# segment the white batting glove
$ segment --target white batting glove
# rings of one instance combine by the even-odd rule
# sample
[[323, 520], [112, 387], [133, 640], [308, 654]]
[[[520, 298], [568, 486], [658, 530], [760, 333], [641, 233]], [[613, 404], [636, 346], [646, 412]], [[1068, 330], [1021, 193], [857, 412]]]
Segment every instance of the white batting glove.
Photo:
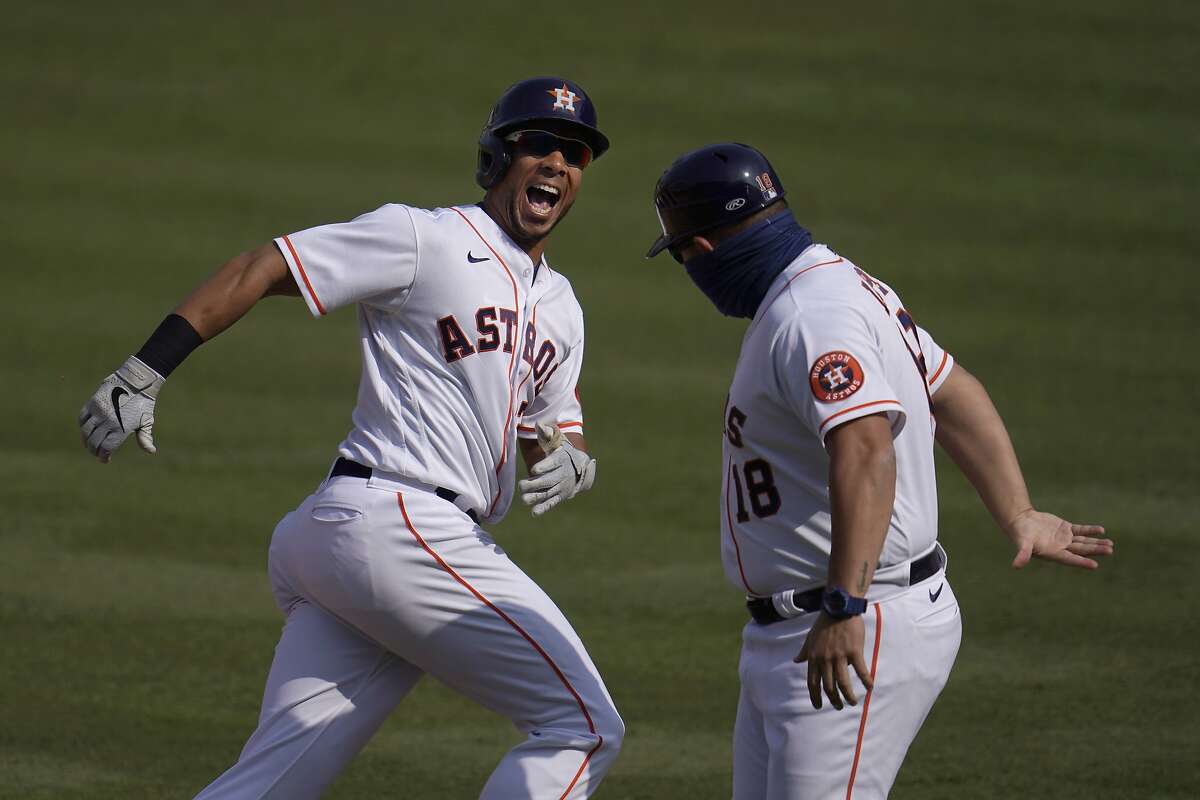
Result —
[[106, 377], [81, 411], [78, 419], [83, 445], [103, 463], [108, 463], [112, 454], [130, 434], [136, 432], [138, 444], [148, 453], [154, 454], [156, 449], [153, 439], [154, 409], [158, 392], [165, 379], [134, 356], [130, 356], [115, 372]]
[[557, 427], [538, 423], [538, 441], [547, 456], [532, 466], [530, 477], [520, 481], [518, 485], [523, 503], [532, 506], [532, 516], [539, 517], [563, 501], [591, 488], [595, 478], [596, 460], [570, 443], [561, 433]]

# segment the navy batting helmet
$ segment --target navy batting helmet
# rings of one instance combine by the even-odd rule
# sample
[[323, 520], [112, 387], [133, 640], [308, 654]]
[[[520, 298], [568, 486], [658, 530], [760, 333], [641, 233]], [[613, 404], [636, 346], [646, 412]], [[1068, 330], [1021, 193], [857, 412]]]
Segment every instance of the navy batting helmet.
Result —
[[661, 176], [655, 188], [654, 201], [663, 232], [645, 255], [649, 258], [704, 231], [738, 221], [778, 201], [785, 193], [782, 183], [765, 156], [753, 147], [737, 143], [720, 143], [694, 150], [678, 158]]
[[609, 141], [598, 129], [595, 107], [583, 89], [574, 82], [556, 77], [538, 77], [524, 80], [510, 86], [499, 98], [480, 135], [476, 182], [486, 190], [502, 177], [510, 162], [510, 155], [505, 147], [504, 136], [525, 127], [544, 128], [556, 133], [581, 140], [591, 149], [593, 158], [597, 158], [609, 148]]

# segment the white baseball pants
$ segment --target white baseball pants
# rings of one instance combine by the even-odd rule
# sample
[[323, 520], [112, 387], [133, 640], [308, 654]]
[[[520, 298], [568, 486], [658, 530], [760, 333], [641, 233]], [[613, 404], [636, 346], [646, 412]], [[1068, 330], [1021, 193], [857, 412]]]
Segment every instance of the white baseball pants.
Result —
[[873, 800], [887, 797], [907, 750], [948, 679], [962, 636], [958, 604], [942, 570], [930, 578], [869, 604], [865, 617], [864, 659], [876, 682], [868, 694], [852, 669], [851, 678], [859, 704], [837, 711], [825, 697], [822, 711], [813, 709], [807, 685], [807, 665], [794, 662], [817, 615], [809, 614], [766, 626], [751, 622], [745, 627], [739, 670], [741, 689], [734, 731], [733, 800]]
[[549, 597], [460, 509], [425, 489], [351, 477], [333, 477], [277, 525], [270, 548], [269, 571], [275, 596], [286, 620], [267, 681], [258, 727], [245, 745], [238, 762], [196, 797], [203, 800], [315, 799], [356, 754], [425, 672], [512, 721], [528, 737], [502, 759], [481, 792], [484, 800], [589, 798], [618, 754], [625, 728], [601, 679], [576, 633]]

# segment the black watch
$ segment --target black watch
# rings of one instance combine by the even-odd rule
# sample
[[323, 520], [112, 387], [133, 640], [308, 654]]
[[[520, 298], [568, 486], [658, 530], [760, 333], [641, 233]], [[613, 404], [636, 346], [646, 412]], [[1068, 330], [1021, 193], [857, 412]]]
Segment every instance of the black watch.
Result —
[[821, 609], [833, 619], [842, 620], [865, 613], [867, 606], [867, 600], [862, 597], [851, 596], [846, 590], [839, 587], [829, 587], [823, 592], [821, 600]]

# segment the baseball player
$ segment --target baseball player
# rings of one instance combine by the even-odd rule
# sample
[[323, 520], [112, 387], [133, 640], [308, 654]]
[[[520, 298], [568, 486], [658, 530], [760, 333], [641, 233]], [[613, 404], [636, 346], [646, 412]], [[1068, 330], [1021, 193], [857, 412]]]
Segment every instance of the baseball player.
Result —
[[480, 525], [500, 521], [512, 502], [518, 447], [531, 471], [519, 488], [537, 516], [593, 485], [596, 463], [587, 453], [577, 385], [585, 346], [582, 313], [569, 283], [542, 255], [550, 233], [574, 203], [586, 167], [609, 148], [589, 96], [573, 81], [548, 77], [523, 80], [503, 92], [481, 134], [476, 182], [487, 192], [481, 204], [428, 210], [390, 203], [348, 222], [299, 230], [231, 260], [182, 302], [141, 348], [102, 383], [79, 417], [85, 446], [104, 463], [130, 433], [152, 454], [155, 404], [165, 380], [193, 348], [228, 328], [266, 294], [299, 295], [316, 318], [349, 304], [357, 308], [363, 369], [352, 424], [325, 481], [276, 527], [270, 546], [268, 575], [285, 623], [268, 677], [259, 722], [235, 765], [199, 794], [199, 798], [315, 798], [328, 785], [426, 672], [511, 721], [528, 736], [504, 757], [482, 789], [481, 798], [583, 798], [592, 795], [620, 749], [624, 724], [579, 637], [549, 597], [509, 559]]
[[721, 516], [722, 554], [727, 577], [747, 595], [751, 618], [744, 630], [739, 672], [742, 685], [734, 732], [734, 800], [885, 797], [915, 735], [947, 679], [961, 640], [960, 610], [946, 577], [946, 554], [937, 541], [937, 507], [933, 447], [936, 439], [964, 472], [1016, 549], [1015, 568], [1035, 557], [1090, 570], [1113, 549], [1100, 526], [1075, 525], [1033, 508], [1003, 423], [980, 383], [918, 326], [896, 292], [810, 236], [787, 209], [783, 184], [762, 153], [742, 144], [717, 144], [688, 153], [674, 162], [658, 181], [654, 197], [663, 232], [647, 257], [668, 249], [722, 314], [750, 319], [725, 408]]

